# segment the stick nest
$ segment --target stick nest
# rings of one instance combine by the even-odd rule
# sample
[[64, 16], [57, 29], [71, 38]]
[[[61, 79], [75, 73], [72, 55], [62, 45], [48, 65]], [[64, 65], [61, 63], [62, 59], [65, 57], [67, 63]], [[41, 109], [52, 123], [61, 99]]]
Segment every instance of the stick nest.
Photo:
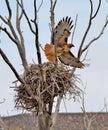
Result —
[[79, 90], [76, 90], [76, 87], [75, 82], [76, 78], [75, 77], [70, 75], [70, 70], [60, 65], [59, 64], [56, 68], [55, 65], [53, 63], [47, 62], [42, 65], [42, 72], [43, 76], [41, 76], [40, 71], [40, 67], [37, 65], [32, 65], [27, 68], [23, 75], [24, 84], [21, 84], [15, 88], [16, 94], [15, 99], [16, 107], [22, 107], [26, 109], [26, 110], [33, 111], [39, 111], [39, 101], [42, 100], [44, 104], [44, 105], [48, 105], [52, 103], [54, 101], [54, 97], [58, 96], [58, 95], [62, 96], [66, 95], [67, 91], [70, 95], [74, 94], [73, 95], [79, 94]]

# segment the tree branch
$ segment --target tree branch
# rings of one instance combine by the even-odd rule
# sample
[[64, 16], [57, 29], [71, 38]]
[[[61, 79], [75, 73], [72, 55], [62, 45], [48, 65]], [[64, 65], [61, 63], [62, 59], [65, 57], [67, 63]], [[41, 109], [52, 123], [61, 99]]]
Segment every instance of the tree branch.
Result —
[[16, 44], [17, 44], [16, 38], [15, 40], [12, 35], [11, 35], [9, 31], [7, 31], [7, 29], [0, 26], [0, 30], [4, 31], [11, 40]]
[[8, 25], [15, 39], [18, 40], [18, 38], [13, 26], [11, 22], [12, 14], [11, 8], [8, 0], [5, 0], [9, 14], [7, 21], [8, 19], [7, 24]]
[[58, 0], [55, 0], [53, 3], [53, 0], [50, 0], [50, 18], [51, 24], [50, 22], [51, 28], [51, 44], [55, 44], [55, 64], [56, 62], [55, 66], [57, 66], [57, 44], [54, 43], [54, 35], [55, 21], [55, 15], [54, 11], [57, 1]]
[[62, 98], [62, 96], [58, 96], [56, 105], [54, 114], [52, 116], [52, 126], [51, 130], [52, 130], [54, 126], [56, 123], [57, 115], [59, 111], [60, 106]]
[[24, 54], [24, 50], [23, 49], [25, 48], [22, 48], [22, 44], [21, 46], [20, 41], [17, 35], [17, 33], [16, 33], [14, 28], [10, 20], [8, 24], [8, 25], [17, 43], [18, 44], [16, 44], [20, 55], [21, 59], [24, 69], [26, 69], [27, 65], [27, 61], [25, 55]]
[[71, 43], [73, 43], [74, 36], [77, 24], [78, 17], [78, 13], [76, 16], [76, 18], [74, 28], [72, 34]]
[[[42, 62], [41, 59], [41, 55], [39, 45], [39, 41], [38, 36], [39, 38], [38, 29], [37, 16], [37, 11], [36, 4], [36, 0], [34, 0], [34, 20], [30, 20], [34, 23], [35, 27], [35, 32], [33, 29], [29, 19], [26, 13], [24, 8], [21, 3], [17, 0], [17, 2], [21, 8], [28, 23], [29, 27], [31, 31], [35, 36], [35, 43], [37, 52], [38, 62], [38, 63], [41, 67]], [[41, 4], [44, 2], [42, 0], [42, 3]], [[38, 11], [40, 9], [39, 7]], [[41, 7], [41, 5], [39, 6]]]
[[[23, 10], [21, 8], [21, 13], [19, 17], [19, 20], [21, 20], [23, 15]], [[21, 4], [23, 8], [23, 0], [21, 0]], [[18, 2], [17, 5], [19, 8]]]
[[51, 5], [50, 10], [50, 18], [51, 24], [50, 22], [51, 28], [51, 43], [53, 43], [53, 39], [54, 35], [53, 33], [55, 25], [55, 16], [54, 11], [57, 1], [57, 0], [54, 1], [54, 4], [53, 1], [54, 0], [50, 0], [50, 7]]
[[93, 14], [93, 5], [92, 0], [88, 0], [90, 1], [90, 9], [91, 7], [90, 12], [89, 22], [86, 30], [82, 39], [79, 49], [78, 54], [78, 58], [80, 58], [82, 53], [81, 52], [86, 38], [91, 26], [92, 22], [92, 21], [97, 15], [99, 11], [101, 3], [101, 0], [99, 0], [99, 3], [96, 11], [94, 15]]
[[29, 27], [31, 31], [35, 36], [35, 43], [37, 52], [38, 62], [38, 63], [41, 67], [42, 62], [41, 59], [41, 55], [39, 45], [39, 39], [38, 36], [39, 38], [38, 29], [37, 16], [37, 11], [36, 4], [36, 0], [34, 0], [34, 20], [30, 20], [34, 23], [35, 27], [35, 29], [33, 29], [27, 14], [24, 8], [20, 2], [18, 1], [20, 0], [16, 0], [18, 4], [21, 8], [26, 19], [28, 23]]
[[37, 13], [36, 0], [34, 0], [34, 20], [31, 21], [34, 23], [35, 27], [35, 42], [37, 54], [38, 62], [38, 63], [41, 67], [42, 62], [41, 59], [41, 55], [39, 45], [39, 35], [38, 28], [37, 17]]
[[10, 7], [9, 0], [5, 0], [7, 7], [9, 15], [8, 20], [10, 20], [12, 16], [12, 12]]
[[92, 19], [94, 19], [98, 13], [101, 5], [101, 0], [99, 0], [98, 6], [96, 11], [92, 17]]
[[[25, 67], [26, 67], [28, 63], [27, 64], [27, 60], [25, 60], [26, 56], [26, 54], [24, 42], [24, 38], [22, 34], [21, 27], [20, 25], [23, 14], [23, 12], [21, 8], [21, 12], [19, 16], [19, 6], [17, 2], [16, 15], [16, 26], [18, 33], [20, 37], [20, 41], [21, 45], [20, 43], [21, 48], [23, 51], [22, 58], [23, 56], [23, 62], [25, 63], [23, 63]], [[23, 7], [23, 1], [21, 0], [21, 3]]]
[[[10, 5], [8, 0], [5, 0], [6, 4], [9, 14], [7, 21], [1, 16], [2, 21], [6, 24], [7, 24], [7, 25], [9, 28], [11, 32], [7, 31], [7, 28], [4, 28], [0, 27], [0, 30], [4, 31], [7, 35], [17, 46], [20, 56], [20, 57], [22, 61], [23, 66], [26, 70], [27, 64], [27, 62], [25, 54], [24, 40], [22, 34], [21, 30], [20, 29], [20, 21], [22, 17], [22, 12], [21, 14], [19, 20], [17, 16], [16, 20], [17, 24], [16, 23], [17, 27], [17, 30], [20, 36], [20, 41], [17, 35], [17, 33], [11, 21], [12, 15], [12, 13]], [[21, 44], [20, 42], [21, 40]]]
[[53, 6], [52, 10], [53, 8], [53, 12], [54, 11], [57, 1], [58, 0], [55, 0]]
[[88, 33], [91, 26], [92, 17], [93, 9], [93, 5], [91, 0], [90, 1], [90, 6], [91, 8], [90, 13], [89, 22], [86, 30], [82, 39], [79, 49], [78, 54], [78, 58], [82, 57], [81, 56], [81, 51], [83, 46]]
[[0, 18], [5, 24], [9, 24], [8, 23], [0, 14]]
[[[108, 24], [108, 19], [106, 19], [106, 21], [99, 34], [88, 43], [84, 48], [83, 50], [82, 48], [81, 54], [88, 49], [91, 44], [95, 41], [99, 39], [103, 34], [105, 29]], [[108, 17], [108, 16], [107, 15], [107, 17]]]
[[20, 76], [19, 75], [14, 67], [9, 60], [6, 55], [2, 50], [0, 47], [0, 53], [5, 62], [6, 62], [13, 72], [18, 80], [22, 83], [24, 83]]
[[42, 0], [37, 10], [37, 14], [38, 13], [43, 3], [43, 0]]
[[21, 8], [28, 23], [30, 29], [33, 34], [35, 35], [35, 31], [33, 29], [29, 19], [27, 14], [24, 8], [19, 1], [20, 0], [16, 0], [19, 5]]

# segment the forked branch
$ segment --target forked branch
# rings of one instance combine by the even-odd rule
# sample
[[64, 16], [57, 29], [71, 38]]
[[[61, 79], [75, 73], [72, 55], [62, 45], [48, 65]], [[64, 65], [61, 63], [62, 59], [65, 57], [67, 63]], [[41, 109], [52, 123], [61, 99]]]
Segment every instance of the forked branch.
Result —
[[105, 29], [108, 24], [108, 15], [105, 22], [105, 23], [102, 28], [99, 34], [94, 38], [82, 49], [81, 54], [87, 50], [93, 42], [99, 39], [103, 34]]
[[25, 10], [23, 5], [18, 1], [20, 0], [16, 0], [16, 1], [21, 8], [26, 19], [28, 23], [30, 29], [33, 34], [35, 34], [35, 31], [34, 31], [30, 21], [28, 16]]
[[6, 33], [9, 38], [16, 44], [17, 44], [17, 41], [7, 29], [7, 28], [4, 27], [4, 29], [1, 25], [0, 27], [0, 30]]
[[[17, 9], [18, 13], [17, 11], [16, 22], [17, 31], [15, 29], [15, 28], [11, 20], [12, 18], [12, 11], [8, 0], [5, 0], [6, 5], [8, 10], [8, 14], [9, 12], [8, 18], [5, 19], [4, 17], [0, 15], [0, 19], [4, 22], [2, 23], [6, 24], [8, 27], [9, 28], [0, 26], [0, 30], [4, 32], [5, 32], [6, 35], [11, 39], [13, 43], [15, 43], [18, 49], [18, 51], [20, 55], [20, 57], [24, 68], [25, 70], [28, 64], [27, 63], [26, 56], [25, 52], [24, 41], [20, 27], [20, 24], [22, 16], [23, 13], [21, 11], [21, 14], [19, 18], [18, 19], [18, 15], [19, 11], [17, 7]], [[20, 37], [19, 39], [18, 34], [21, 36]], [[17, 32], [18, 32], [18, 33], [17, 35]]]
[[[38, 9], [38, 11], [36, 5], [36, 0], [34, 0], [34, 19], [32, 20], [30, 20], [25, 10], [23, 5], [21, 5], [23, 4], [18, 1], [20, 0], [16, 0], [18, 4], [22, 10], [23, 13], [26, 19], [28, 24], [31, 31], [35, 36], [35, 42], [37, 54], [38, 63], [41, 67], [42, 61], [41, 60], [41, 56], [39, 44], [39, 40], [38, 27], [37, 17], [37, 13], [39, 10], [43, 2], [43, 0], [41, 3]], [[34, 24], [35, 28], [34, 30], [31, 23], [32, 22]]]
[[82, 54], [82, 52], [81, 54], [84, 43], [89, 31], [92, 24], [93, 19], [96, 17], [99, 11], [101, 4], [101, 0], [99, 0], [98, 6], [94, 14], [93, 13], [93, 4], [92, 0], [88, 0], [90, 1], [90, 11], [89, 22], [86, 30], [82, 39], [79, 49], [78, 54], [78, 58], [80, 58]]

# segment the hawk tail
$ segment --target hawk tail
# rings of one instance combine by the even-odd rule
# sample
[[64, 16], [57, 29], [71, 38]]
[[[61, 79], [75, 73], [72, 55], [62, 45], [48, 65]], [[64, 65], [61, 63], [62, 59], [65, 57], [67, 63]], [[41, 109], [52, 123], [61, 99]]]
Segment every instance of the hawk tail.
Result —
[[54, 47], [54, 45], [46, 44], [44, 50], [44, 52], [48, 60], [54, 62], [55, 60]]

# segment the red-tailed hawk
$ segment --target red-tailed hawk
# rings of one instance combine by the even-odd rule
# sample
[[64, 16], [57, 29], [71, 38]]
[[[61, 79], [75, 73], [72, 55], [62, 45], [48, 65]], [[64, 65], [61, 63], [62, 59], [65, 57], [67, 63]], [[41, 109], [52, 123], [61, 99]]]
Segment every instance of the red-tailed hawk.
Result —
[[84, 64], [80, 62], [78, 58], [74, 56], [70, 50], [74, 45], [70, 43], [67, 43], [68, 39], [69, 36], [71, 32], [70, 32], [73, 26], [72, 23], [73, 22], [70, 17], [66, 17], [59, 21], [58, 25], [55, 28], [53, 33], [52, 44], [46, 44], [44, 50], [46, 56], [49, 61], [54, 62], [55, 62], [55, 44], [56, 46], [57, 58], [63, 63], [66, 65], [79, 68], [83, 68], [84, 66]]

